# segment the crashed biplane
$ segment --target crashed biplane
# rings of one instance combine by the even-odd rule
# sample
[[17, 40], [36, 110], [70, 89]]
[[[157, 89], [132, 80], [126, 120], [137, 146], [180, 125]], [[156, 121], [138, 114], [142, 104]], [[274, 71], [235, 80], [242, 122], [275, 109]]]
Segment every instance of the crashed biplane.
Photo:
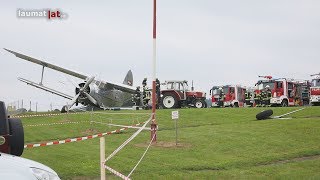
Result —
[[[113, 107], [119, 107], [130, 106], [132, 103], [132, 96], [135, 92], [136, 88], [132, 87], [133, 83], [133, 76], [131, 70], [129, 70], [122, 84], [118, 83], [108, 82], [99, 80], [95, 80], [95, 77], [81, 74], [49, 63], [32, 57], [27, 56], [17, 52], [4, 48], [7, 51], [13, 54], [17, 57], [36, 64], [42, 66], [41, 82], [37, 83], [20, 77], [18, 77], [18, 80], [35, 87], [49, 92], [67, 99], [71, 100], [67, 105], [63, 106], [61, 111], [64, 112], [68, 111], [72, 106], [76, 105], [81, 104], [87, 107], [87, 109], [95, 108], [104, 109], [109, 109]], [[43, 76], [45, 68], [49, 68], [78, 78], [83, 80], [84, 82], [78, 84], [78, 87], [75, 88], [75, 96], [71, 96], [48, 87], [43, 84]]]

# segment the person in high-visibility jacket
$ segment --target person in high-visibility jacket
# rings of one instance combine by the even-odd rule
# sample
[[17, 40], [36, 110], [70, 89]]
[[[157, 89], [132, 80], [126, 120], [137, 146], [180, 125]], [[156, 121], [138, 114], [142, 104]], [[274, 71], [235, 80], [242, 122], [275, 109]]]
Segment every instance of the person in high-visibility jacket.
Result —
[[255, 93], [254, 96], [254, 101], [256, 105], [256, 107], [260, 107], [261, 105], [261, 94], [259, 93]]
[[270, 100], [272, 96], [271, 89], [270, 91], [270, 87], [268, 84], [262, 92], [263, 104], [265, 106], [270, 106]]
[[252, 108], [253, 104], [251, 101], [252, 99], [251, 100], [252, 96], [252, 93], [247, 91], [245, 93], [245, 102], [247, 106], [251, 106]]
[[225, 95], [222, 87], [220, 87], [219, 90], [220, 91], [219, 96], [219, 105], [220, 107], [224, 107], [224, 101]]

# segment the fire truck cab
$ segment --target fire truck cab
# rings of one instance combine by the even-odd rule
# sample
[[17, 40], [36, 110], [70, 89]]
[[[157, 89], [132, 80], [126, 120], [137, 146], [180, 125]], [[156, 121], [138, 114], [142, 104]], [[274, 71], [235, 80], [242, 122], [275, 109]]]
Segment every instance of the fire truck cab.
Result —
[[310, 75], [315, 77], [311, 80], [310, 95], [310, 101], [311, 105], [320, 105], [320, 73], [312, 75]]
[[268, 85], [271, 92], [270, 105], [273, 106], [280, 106], [285, 107], [289, 106], [302, 105], [308, 104], [309, 100], [309, 94], [307, 91], [309, 85], [308, 81], [303, 80], [303, 81], [292, 80], [284, 78], [274, 79], [270, 76], [258, 76], [266, 78], [265, 80], [259, 80], [256, 86], [255, 95], [260, 94]]
[[243, 107], [245, 99], [244, 95], [246, 91], [246, 89], [238, 85], [226, 85], [224, 86], [212, 86], [214, 87], [210, 90], [210, 94], [212, 98], [212, 107]]
[[298, 97], [299, 98], [297, 95], [298, 84], [294, 82], [286, 80], [287, 79], [277, 79], [279, 80], [274, 80], [272, 92], [272, 97], [270, 100], [270, 104], [273, 105], [280, 105], [283, 107], [296, 105], [296, 101]]

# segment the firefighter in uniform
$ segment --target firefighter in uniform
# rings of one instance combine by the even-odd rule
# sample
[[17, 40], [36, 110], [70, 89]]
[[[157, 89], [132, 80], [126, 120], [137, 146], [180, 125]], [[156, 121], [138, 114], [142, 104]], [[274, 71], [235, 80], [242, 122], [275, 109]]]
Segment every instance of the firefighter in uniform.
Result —
[[133, 101], [136, 106], [140, 106], [141, 104], [141, 95], [140, 86], [138, 86], [135, 91], [135, 93], [133, 97]]
[[261, 107], [261, 94], [259, 93], [255, 93], [254, 95], [254, 99], [256, 106], [257, 107]]
[[268, 84], [263, 91], [261, 93], [262, 102], [263, 106], [270, 106], [271, 92], [270, 87]]
[[156, 104], [156, 108], [159, 108], [159, 104], [161, 101], [161, 95], [160, 86], [160, 82], [158, 78], [156, 78], [156, 94], [157, 98], [156, 96], [157, 101]]
[[251, 103], [251, 99], [252, 95], [251, 92], [246, 91], [245, 94], [245, 100], [246, 106], [248, 106], [252, 107], [254, 105]]
[[143, 94], [142, 98], [143, 106], [144, 109], [149, 109], [150, 94], [150, 90], [147, 86], [147, 78], [144, 78], [143, 82], [142, 80], [143, 91], [142, 95]]
[[219, 89], [220, 91], [219, 95], [220, 99], [219, 102], [219, 107], [224, 107], [224, 101], [225, 95], [223, 91], [223, 89], [221, 86]]

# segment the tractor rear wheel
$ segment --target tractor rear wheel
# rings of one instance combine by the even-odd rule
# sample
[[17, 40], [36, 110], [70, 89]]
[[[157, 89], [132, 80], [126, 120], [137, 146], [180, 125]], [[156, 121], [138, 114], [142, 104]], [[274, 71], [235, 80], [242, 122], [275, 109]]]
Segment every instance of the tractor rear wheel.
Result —
[[162, 97], [161, 102], [163, 108], [166, 109], [176, 108], [177, 107], [179, 103], [177, 98], [174, 94], [170, 93], [166, 94]]

